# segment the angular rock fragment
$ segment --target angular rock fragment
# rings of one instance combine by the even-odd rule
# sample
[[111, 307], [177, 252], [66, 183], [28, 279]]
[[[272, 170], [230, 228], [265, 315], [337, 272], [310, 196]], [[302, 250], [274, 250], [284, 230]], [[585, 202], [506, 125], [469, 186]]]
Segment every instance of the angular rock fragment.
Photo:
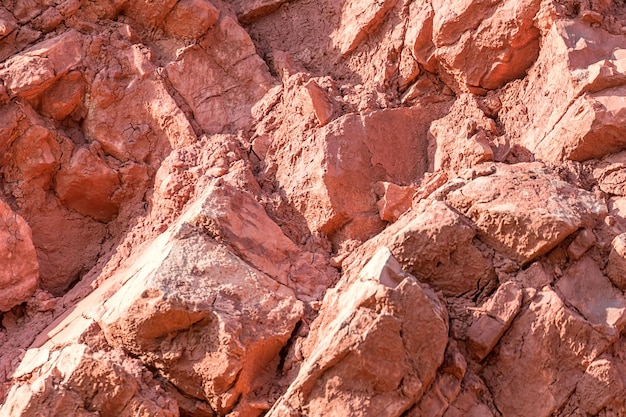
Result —
[[34, 97], [50, 86], [58, 79], [79, 65], [83, 58], [83, 50], [82, 46], [84, 39], [80, 33], [73, 29], [63, 34], [40, 43], [22, 53], [11, 58], [0, 65], [0, 77], [4, 82], [4, 86], [10, 97], [20, 96], [28, 98]]
[[[262, 98], [274, 83], [264, 62], [256, 53], [256, 49], [249, 36], [231, 17], [223, 17], [197, 45], [187, 48], [179, 53], [176, 60], [166, 66], [167, 74], [172, 85], [181, 95], [191, 108], [195, 119], [203, 130], [208, 133], [221, 133], [241, 129], [252, 121], [251, 110], [253, 105]], [[199, 74], [191, 79], [189, 73]], [[221, 45], [216, 49], [214, 45]]]
[[42, 114], [49, 116], [56, 120], [62, 120], [69, 116], [79, 105], [83, 100], [86, 88], [82, 75], [78, 72], [74, 71], [61, 78], [57, 81], [49, 88], [42, 93], [40, 97], [40, 107]]
[[467, 336], [468, 340], [468, 344], [472, 352], [479, 360], [483, 360], [491, 351], [509, 327], [521, 308], [523, 295], [522, 290], [518, 284], [509, 281], [501, 285], [495, 293], [481, 308], [482, 315], [470, 326]]
[[466, 168], [471, 168], [480, 163], [494, 160], [494, 153], [490, 145], [488, 135], [495, 133], [496, 127], [494, 120], [486, 117], [483, 111], [479, 109], [478, 104], [474, 96], [466, 94], [459, 97], [445, 117], [433, 122], [429, 130], [429, 160], [430, 168], [434, 171], [442, 170], [453, 173], [457, 173]]
[[267, 15], [278, 9], [282, 4], [287, 3], [292, 0], [234, 0], [232, 3], [234, 4], [239, 20], [243, 22], [249, 22]]
[[113, 200], [113, 194], [120, 188], [119, 174], [108, 166], [102, 160], [85, 148], [77, 148], [67, 164], [62, 165], [61, 169], [55, 177], [55, 190], [61, 201], [65, 206], [101, 222], [110, 222], [118, 212], [119, 206]]
[[590, 257], [586, 256], [572, 265], [557, 282], [556, 287], [568, 303], [575, 307], [577, 311], [591, 323], [615, 328], [621, 330], [626, 324], [626, 299], [621, 292], [614, 288], [610, 281], [604, 276], [596, 263]]
[[603, 355], [591, 363], [590, 363], [585, 372], [579, 381], [574, 392], [565, 406], [560, 411], [558, 416], [575, 415], [582, 412], [588, 415], [599, 415], [604, 410], [618, 414], [624, 406], [622, 395], [624, 391], [624, 384], [620, 369], [610, 355]]
[[540, 417], [552, 416], [566, 401], [584, 374], [587, 366], [611, 345], [618, 338], [618, 333], [604, 325], [592, 324], [580, 315], [568, 308], [556, 292], [546, 287], [534, 296], [527, 308], [523, 309], [503, 337], [483, 372], [485, 380], [490, 389], [497, 407], [503, 415], [532, 415]]
[[33, 293], [37, 287], [39, 276], [39, 268], [35, 248], [32, 242], [32, 231], [21, 216], [11, 210], [11, 208], [0, 199], [0, 312], [7, 311], [16, 305], [26, 301]]
[[340, 283], [336, 290], [329, 291], [325, 297], [320, 314], [312, 326], [311, 333], [305, 343], [305, 359], [296, 378], [267, 415], [273, 417], [296, 414], [305, 412], [312, 417], [332, 415], [360, 415], [399, 416], [418, 400], [435, 377], [437, 368], [443, 362], [448, 333], [447, 312], [431, 289], [423, 287], [412, 277], [401, 270], [388, 249], [380, 248], [357, 277]]
[[622, 129], [623, 86], [626, 82], [625, 55], [626, 43], [621, 35], [614, 35], [602, 30], [597, 30], [579, 21], [563, 19], [556, 20], [544, 38], [541, 52], [536, 64], [523, 84], [509, 90], [503, 101], [511, 110], [501, 119], [514, 140], [535, 154], [536, 158], [551, 162], [558, 162], [564, 159], [585, 160], [604, 156], [607, 152], [614, 152], [623, 148]]
[[128, 417], [142, 415], [148, 415], [158, 417], [178, 417], [178, 405], [174, 399], [166, 393], [146, 384], [157, 382], [144, 376], [145, 369], [131, 359], [123, 356], [120, 352], [94, 352], [85, 344], [71, 344], [59, 350], [51, 351], [47, 349], [30, 349], [13, 377], [19, 378], [28, 377], [27, 383], [14, 385], [8, 394], [6, 402], [0, 407], [0, 415], [29, 417], [42, 416], [42, 410], [46, 410], [46, 415], [52, 417], [75, 416], [115, 416]]
[[292, 242], [268, 216], [264, 209], [251, 195], [224, 183], [219, 187], [209, 186], [189, 209], [194, 215], [190, 222], [221, 241], [230, 245], [241, 258], [249, 262], [256, 268], [282, 284], [293, 289], [299, 299], [319, 299], [327, 288], [334, 282], [336, 273], [334, 269], [326, 267], [324, 255], [305, 252]]
[[521, 263], [525, 263], [549, 251], [582, 226], [593, 224], [607, 213], [606, 205], [589, 192], [578, 189], [554, 176], [543, 166], [537, 163], [511, 165], [499, 165], [495, 174], [477, 178], [447, 196], [446, 201], [453, 207], [473, 220], [481, 237], [496, 248]]
[[376, 236], [368, 241], [344, 262], [348, 269], [360, 264], [360, 259], [366, 259], [382, 245], [389, 248], [405, 270], [424, 282], [447, 295], [458, 295], [477, 290], [493, 278], [493, 266], [471, 242], [476, 233], [469, 222], [440, 201], [425, 200], [422, 206], [403, 217]]
[[413, 108], [403, 108], [383, 110], [363, 115], [349, 114], [336, 119], [305, 139], [303, 143], [295, 145], [302, 151], [294, 152], [295, 158], [280, 160], [276, 176], [278, 181], [288, 198], [305, 218], [310, 229], [332, 235], [358, 217], [377, 220], [376, 226], [356, 234], [355, 239], [366, 239], [380, 226], [373, 187], [377, 181], [390, 181], [399, 185], [406, 185], [421, 178], [426, 170], [426, 130], [434, 113], [425, 114], [420, 106]]
[[394, 222], [405, 212], [412, 207], [412, 198], [415, 191], [414, 187], [406, 186], [399, 186], [395, 184], [387, 182], [378, 182], [375, 191], [380, 196], [380, 200], [377, 203], [377, 205], [381, 219], [385, 221]]
[[218, 9], [207, 0], [183, 0], [177, 2], [166, 18], [163, 26], [166, 31], [180, 37], [196, 39], [203, 35], [206, 31], [218, 21], [220, 13]]
[[459, 351], [455, 341], [451, 340], [448, 345], [443, 363], [440, 368], [435, 379], [430, 388], [413, 408], [406, 413], [406, 417], [441, 416], [456, 399], [461, 391], [461, 382], [466, 374], [467, 366], [467, 362], [463, 355]]
[[481, 92], [487, 89], [495, 89], [514, 79], [522, 77], [537, 57], [539, 50], [539, 30], [535, 27], [534, 19], [540, 7], [540, 0], [468, 2], [449, 2], [441, 0], [434, 0], [433, 5], [433, 42], [437, 48], [435, 54], [442, 66], [463, 88], [473, 92]]
[[246, 264], [221, 245], [194, 228], [183, 227], [158, 256], [130, 279], [105, 304], [106, 312], [99, 321], [110, 345], [122, 348], [136, 356], [145, 364], [156, 369], [186, 396], [208, 402], [217, 413], [239, 412], [248, 415], [259, 415], [263, 410], [257, 407], [257, 395], [262, 397], [266, 372], [272, 373], [280, 350], [285, 345], [302, 314], [302, 305], [296, 299], [292, 291]]
[[376, 30], [382, 23], [387, 14], [396, 4], [398, 0], [370, 0], [366, 1], [354, 0], [348, 0], [343, 7], [341, 26], [332, 36], [335, 44], [342, 54], [346, 55], [353, 51], [370, 34]]
[[592, 230], [588, 229], [583, 229], [577, 235], [567, 248], [567, 252], [569, 257], [574, 260], [580, 259], [596, 242], [596, 237]]

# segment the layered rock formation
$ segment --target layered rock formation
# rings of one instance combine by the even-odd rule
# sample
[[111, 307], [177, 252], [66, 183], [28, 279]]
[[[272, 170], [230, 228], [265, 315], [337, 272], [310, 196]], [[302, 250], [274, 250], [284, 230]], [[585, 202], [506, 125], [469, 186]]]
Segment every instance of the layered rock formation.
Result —
[[626, 100], [626, 4], [618, 0], [441, 1], [437, 0], [157, 0], [17, 0], [0, 4], [0, 416], [190, 416], [205, 417], [364, 416], [411, 417], [622, 416], [626, 414]]

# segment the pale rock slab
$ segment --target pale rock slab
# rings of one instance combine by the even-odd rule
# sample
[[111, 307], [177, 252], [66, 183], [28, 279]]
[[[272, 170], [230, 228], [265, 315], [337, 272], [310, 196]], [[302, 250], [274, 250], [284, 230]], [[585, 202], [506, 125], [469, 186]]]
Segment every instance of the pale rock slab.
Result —
[[411, 276], [403, 272], [389, 250], [383, 247], [379, 249], [359, 274], [351, 279], [345, 279], [326, 294], [320, 314], [314, 323], [304, 346], [305, 358], [297, 377], [269, 412], [268, 416], [296, 415], [303, 412], [312, 417], [332, 415], [360, 415], [399, 416], [418, 400], [435, 377], [437, 369], [444, 359], [448, 331], [447, 312], [432, 290], [422, 286]]
[[42, 410], [46, 410], [46, 416], [54, 417], [73, 416], [109, 416], [132, 417], [139, 416], [172, 417], [178, 416], [178, 405], [174, 399], [162, 390], [148, 384], [157, 382], [144, 376], [145, 370], [137, 361], [126, 357], [119, 352], [93, 352], [86, 344], [71, 344], [58, 350], [38, 349], [29, 349], [13, 378], [21, 378], [24, 382], [13, 385], [4, 403], [0, 408], [0, 416], [42, 416]]
[[410, 186], [399, 186], [392, 183], [382, 181], [375, 184], [375, 192], [380, 198], [377, 203], [377, 206], [381, 220], [390, 222], [394, 222], [404, 213], [412, 207], [412, 198], [416, 191], [414, 187]]
[[0, 200], [0, 266], [0, 312], [7, 311], [16, 305], [26, 301], [34, 292], [38, 284], [39, 276], [39, 267], [35, 250], [32, 240], [32, 233], [30, 228], [23, 218], [13, 211], [7, 204]]
[[587, 191], [578, 189], [556, 177], [544, 165], [537, 163], [523, 163], [509, 166], [498, 164], [495, 174], [477, 178], [449, 194], [446, 199], [447, 203], [471, 219], [484, 240], [520, 263], [525, 263], [549, 251], [582, 226], [593, 224], [607, 214], [606, 204]]
[[222, 242], [229, 244], [240, 257], [278, 282], [294, 290], [299, 299], [312, 300], [320, 299], [325, 291], [336, 279], [336, 270], [326, 266], [324, 256], [307, 252], [295, 245], [269, 217], [262, 206], [253, 198], [252, 194], [239, 190], [228, 184], [219, 186], [208, 186], [189, 209], [194, 215], [191, 223]]
[[191, 225], [183, 226], [157, 260], [153, 259], [151, 267], [141, 271], [126, 282], [104, 305], [106, 311], [98, 321], [111, 345], [122, 348], [135, 355], [145, 364], [160, 369], [159, 373], [185, 395], [208, 402], [217, 413], [224, 414], [233, 411], [257, 416], [264, 410], [257, 407], [256, 395], [262, 395], [264, 384], [264, 372], [269, 372], [278, 355], [303, 313], [302, 304], [296, 300], [293, 291], [264, 275], [235, 256], [227, 249]]
[[626, 323], [626, 300], [621, 291], [617, 290], [603, 274], [597, 264], [590, 257], [586, 256], [572, 265], [557, 282], [556, 287], [563, 296], [565, 300], [575, 307], [577, 311], [591, 323], [608, 327], [612, 327], [620, 331]]

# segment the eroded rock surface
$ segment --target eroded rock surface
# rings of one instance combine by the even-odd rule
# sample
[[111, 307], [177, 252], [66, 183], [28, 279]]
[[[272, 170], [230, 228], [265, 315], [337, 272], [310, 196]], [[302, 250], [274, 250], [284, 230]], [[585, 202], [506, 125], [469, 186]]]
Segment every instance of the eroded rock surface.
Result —
[[310, 416], [411, 417], [624, 416], [626, 376], [626, 152], [626, 5], [617, 0], [424, 0], [177, 0], [139, 1], [19, 0], [0, 4], [0, 416], [178, 416], [207, 417]]

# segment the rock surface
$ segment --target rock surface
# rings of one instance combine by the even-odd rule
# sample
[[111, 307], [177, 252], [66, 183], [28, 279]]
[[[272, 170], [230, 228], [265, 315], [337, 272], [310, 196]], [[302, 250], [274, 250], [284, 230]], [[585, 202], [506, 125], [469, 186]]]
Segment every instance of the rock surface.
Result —
[[626, 139], [626, 5], [618, 0], [340, 0], [105, 0], [19, 0], [0, 4], [0, 416], [174, 416], [209, 417], [308, 416], [412, 417], [623, 416], [626, 409]]

